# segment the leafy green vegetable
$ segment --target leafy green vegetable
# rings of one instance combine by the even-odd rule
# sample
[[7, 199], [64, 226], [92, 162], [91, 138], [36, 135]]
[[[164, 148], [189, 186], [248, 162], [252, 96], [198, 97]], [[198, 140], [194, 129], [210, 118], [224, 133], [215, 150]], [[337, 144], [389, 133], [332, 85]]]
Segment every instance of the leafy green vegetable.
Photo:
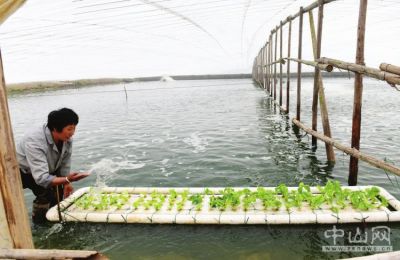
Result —
[[229, 209], [235, 211], [241, 206], [244, 211], [247, 211], [256, 205], [262, 204], [265, 210], [279, 210], [283, 204], [288, 212], [294, 207], [299, 209], [308, 204], [312, 210], [320, 209], [325, 205], [329, 207], [332, 212], [337, 213], [342, 209], [350, 206], [357, 210], [365, 211], [388, 206], [388, 201], [381, 195], [378, 187], [372, 187], [361, 190], [351, 190], [346, 188], [342, 188], [339, 182], [329, 180], [325, 186], [317, 186], [319, 193], [313, 194], [310, 187], [301, 182], [297, 189], [290, 189], [284, 184], [280, 184], [274, 189], [266, 189], [262, 187], [258, 187], [254, 192], [247, 188], [240, 190], [236, 190], [230, 187], [225, 188], [217, 192], [213, 192], [207, 187], [202, 194], [189, 194], [188, 190], [179, 193], [173, 189], [169, 190], [168, 194], [159, 193], [154, 189], [150, 194], [142, 193], [131, 198], [132, 195], [127, 192], [117, 193], [101, 193], [92, 188], [85, 194], [81, 197], [75, 200], [75, 205], [79, 208], [86, 210], [99, 210], [122, 209], [129, 206], [128, 202], [131, 201], [132, 208], [135, 210], [141, 209], [148, 210], [152, 208], [158, 211], [162, 208], [166, 200], [169, 200], [166, 207], [169, 211], [176, 205], [176, 210], [181, 211], [188, 200], [197, 211], [201, 210], [205, 201], [205, 197], [208, 197], [210, 207], [222, 211]]

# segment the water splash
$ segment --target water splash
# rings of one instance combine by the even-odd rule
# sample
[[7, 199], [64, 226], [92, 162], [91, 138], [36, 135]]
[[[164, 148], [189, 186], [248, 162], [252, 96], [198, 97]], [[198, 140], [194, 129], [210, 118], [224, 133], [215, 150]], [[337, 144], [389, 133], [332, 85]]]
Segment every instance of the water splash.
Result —
[[59, 223], [55, 223], [57, 224], [52, 225], [47, 231], [44, 235], [44, 239], [47, 240], [51, 235], [56, 234], [62, 231], [64, 227], [63, 224]]
[[103, 158], [98, 162], [92, 165], [89, 171], [90, 174], [95, 174], [96, 178], [95, 187], [103, 187], [107, 186], [107, 182], [111, 180], [116, 179], [120, 170], [130, 170], [139, 169], [145, 166], [145, 163], [136, 163], [133, 161], [126, 160], [120, 161], [116, 161], [109, 159]]
[[182, 141], [185, 142], [185, 143], [194, 147], [194, 149], [193, 153], [205, 152], [206, 151], [206, 147], [208, 144], [208, 142], [200, 137], [198, 133], [199, 132], [196, 132], [191, 134], [190, 138], [186, 138]]

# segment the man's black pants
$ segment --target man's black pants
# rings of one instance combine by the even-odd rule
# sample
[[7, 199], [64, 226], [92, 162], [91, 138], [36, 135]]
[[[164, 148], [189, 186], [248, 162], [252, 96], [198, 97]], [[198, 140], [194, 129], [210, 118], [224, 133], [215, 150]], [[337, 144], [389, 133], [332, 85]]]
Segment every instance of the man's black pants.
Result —
[[[31, 174], [26, 174], [21, 171], [20, 172], [22, 183], [24, 189], [29, 188], [33, 193], [36, 197], [33, 202], [32, 213], [32, 219], [34, 223], [43, 223], [47, 220], [45, 216], [49, 208], [57, 204], [57, 192], [56, 187], [45, 188], [37, 184], [36, 183]], [[59, 194], [59, 201], [63, 200], [63, 185], [58, 186]]]

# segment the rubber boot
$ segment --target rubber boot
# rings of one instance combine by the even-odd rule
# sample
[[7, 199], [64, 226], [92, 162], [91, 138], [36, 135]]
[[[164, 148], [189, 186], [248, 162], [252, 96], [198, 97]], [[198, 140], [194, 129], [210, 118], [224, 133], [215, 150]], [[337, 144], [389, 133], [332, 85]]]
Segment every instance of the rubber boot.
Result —
[[46, 203], [40, 204], [34, 201], [33, 203], [32, 212], [32, 219], [33, 223], [38, 224], [42, 224], [47, 222], [46, 215], [46, 214], [50, 207], [50, 203]]

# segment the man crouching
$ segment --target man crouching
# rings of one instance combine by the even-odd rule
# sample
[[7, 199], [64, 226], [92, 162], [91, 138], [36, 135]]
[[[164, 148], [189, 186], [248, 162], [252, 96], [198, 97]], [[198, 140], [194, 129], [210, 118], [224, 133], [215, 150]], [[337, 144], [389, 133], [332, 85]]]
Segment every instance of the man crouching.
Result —
[[57, 201], [68, 197], [73, 191], [72, 182], [77, 181], [88, 176], [88, 173], [84, 173], [70, 172], [71, 165], [72, 143], [72, 139], [79, 121], [78, 115], [72, 110], [68, 108], [63, 108], [49, 113], [47, 123], [40, 127], [27, 132], [18, 144], [16, 148], [23, 188], [30, 188], [36, 197], [33, 202], [32, 219], [34, 223], [42, 223], [46, 221], [45, 215], [49, 208], [57, 204]]

